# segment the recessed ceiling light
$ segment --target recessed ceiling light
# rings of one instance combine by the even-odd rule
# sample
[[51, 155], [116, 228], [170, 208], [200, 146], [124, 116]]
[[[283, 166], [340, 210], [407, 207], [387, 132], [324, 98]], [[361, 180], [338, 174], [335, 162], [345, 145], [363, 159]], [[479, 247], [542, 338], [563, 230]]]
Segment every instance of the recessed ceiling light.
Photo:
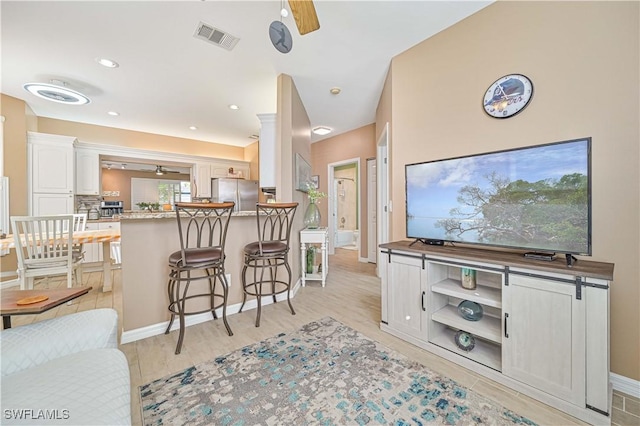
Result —
[[232, 105], [229, 105], [229, 109], [234, 110], [239, 110], [239, 106], [234, 104], [230, 104]]
[[332, 132], [332, 129], [323, 126], [319, 126], [312, 129], [313, 133], [319, 135], [326, 135]]
[[111, 116], [119, 116], [120, 114], [118, 112], [114, 111], [109, 111], [107, 114]]
[[82, 105], [90, 103], [90, 99], [84, 95], [73, 90], [51, 84], [39, 83], [25, 83], [22, 88], [41, 98], [60, 103], [72, 105]]
[[192, 130], [196, 130], [199, 128], [195, 126], [190, 126], [189, 129]]
[[341, 89], [338, 87], [334, 87], [330, 89], [330, 93], [334, 95], [339, 95], [337, 94], [341, 93]]
[[112, 60], [105, 58], [96, 58], [97, 63], [98, 63], [103, 66], [110, 68], [115, 68], [119, 67], [119, 64], [116, 62]]

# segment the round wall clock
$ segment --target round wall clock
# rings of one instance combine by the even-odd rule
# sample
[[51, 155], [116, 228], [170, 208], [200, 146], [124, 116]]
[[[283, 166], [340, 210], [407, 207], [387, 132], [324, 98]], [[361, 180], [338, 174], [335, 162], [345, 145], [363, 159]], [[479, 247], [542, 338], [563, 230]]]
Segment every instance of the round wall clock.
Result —
[[533, 86], [531, 80], [525, 76], [520, 74], [511, 74], [502, 77], [494, 82], [488, 89], [485, 94], [483, 100], [483, 106], [486, 113], [495, 118], [507, 118], [515, 115], [523, 110], [529, 103], [533, 95]]

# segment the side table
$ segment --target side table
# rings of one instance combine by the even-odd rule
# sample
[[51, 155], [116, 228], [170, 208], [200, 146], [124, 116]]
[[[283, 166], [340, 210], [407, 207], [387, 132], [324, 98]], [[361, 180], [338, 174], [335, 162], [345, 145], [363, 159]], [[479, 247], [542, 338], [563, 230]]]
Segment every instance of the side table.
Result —
[[[0, 293], [1, 297], [1, 304], [0, 311], [3, 321], [3, 329], [11, 328], [11, 315], [20, 315], [39, 314], [88, 293], [93, 288], [89, 286], [87, 287], [78, 287], [54, 289], [28, 290], [5, 290]], [[17, 301], [32, 296], [46, 296], [49, 298], [44, 301], [26, 305], [17, 305]]]
[[[302, 274], [302, 286], [306, 286], [306, 280], [322, 280], [322, 287], [325, 287], [327, 272], [328, 274], [328, 254], [327, 250], [328, 242], [328, 229], [325, 227], [320, 227], [312, 229], [306, 228], [300, 231], [301, 252]], [[321, 258], [320, 270], [316, 273], [307, 273], [306, 266], [306, 260], [307, 244], [320, 244]]]

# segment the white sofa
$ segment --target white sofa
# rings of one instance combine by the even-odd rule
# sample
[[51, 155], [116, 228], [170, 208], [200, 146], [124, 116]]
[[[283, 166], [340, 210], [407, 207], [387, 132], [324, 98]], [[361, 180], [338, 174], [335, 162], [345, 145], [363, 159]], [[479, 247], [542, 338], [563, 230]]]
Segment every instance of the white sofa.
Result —
[[117, 348], [118, 316], [114, 309], [95, 309], [5, 330], [0, 333], [0, 361], [1, 371], [0, 424], [42, 424], [88, 425], [101, 424], [116, 425], [131, 424], [130, 397], [130, 376], [127, 359]]

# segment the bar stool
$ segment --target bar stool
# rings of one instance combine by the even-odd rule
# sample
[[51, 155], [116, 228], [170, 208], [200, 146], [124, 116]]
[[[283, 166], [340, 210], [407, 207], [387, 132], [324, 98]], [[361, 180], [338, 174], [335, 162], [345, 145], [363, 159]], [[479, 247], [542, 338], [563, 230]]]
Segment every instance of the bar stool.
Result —
[[[228, 295], [228, 285], [225, 275], [225, 240], [230, 216], [234, 206], [233, 201], [223, 203], [176, 203], [175, 206], [181, 249], [171, 254], [168, 261], [170, 270], [168, 284], [169, 305], [168, 309], [171, 313], [171, 319], [164, 334], [168, 334], [177, 314], [179, 321], [179, 336], [175, 353], [179, 355], [183, 341], [186, 316], [212, 311], [213, 318], [217, 319], [216, 309], [222, 307], [222, 318], [229, 336], [233, 335], [226, 317], [226, 311]], [[205, 298], [209, 299], [209, 306], [203, 310], [187, 310], [187, 299]], [[208, 280], [208, 288], [188, 292], [193, 281]], [[216, 293], [217, 281], [221, 283], [221, 291]], [[216, 298], [222, 298], [216, 305]]]
[[[256, 297], [257, 305], [256, 327], [260, 326], [261, 304], [261, 297], [266, 296], [272, 296], [275, 304], [277, 295], [286, 292], [288, 304], [292, 315], [296, 315], [290, 300], [290, 296], [292, 273], [288, 262], [289, 242], [293, 220], [298, 203], [257, 203], [256, 212], [258, 231], [258, 240], [244, 246], [244, 265], [242, 270], [243, 300], [239, 313], [243, 309], [248, 295]], [[279, 266], [285, 266], [288, 275], [287, 280], [278, 279], [277, 272]], [[247, 284], [246, 275], [248, 268], [253, 268], [253, 281]], [[265, 279], [265, 273], [268, 269], [269, 277]]]

